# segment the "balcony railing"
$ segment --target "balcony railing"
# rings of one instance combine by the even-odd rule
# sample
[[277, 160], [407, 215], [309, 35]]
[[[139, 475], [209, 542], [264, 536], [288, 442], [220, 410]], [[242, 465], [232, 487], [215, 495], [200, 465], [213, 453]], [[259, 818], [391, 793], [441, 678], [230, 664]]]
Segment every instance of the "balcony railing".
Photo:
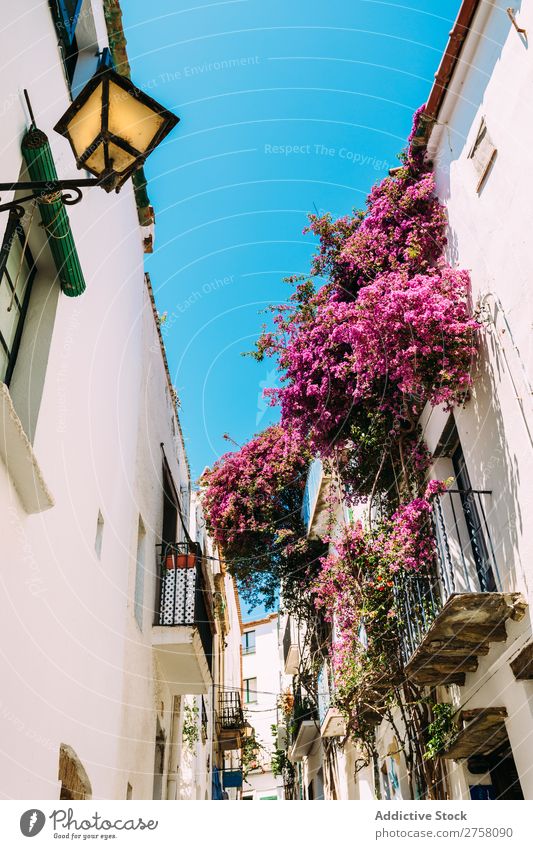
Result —
[[432, 517], [437, 549], [437, 561], [431, 574], [423, 575], [418, 573], [404, 574], [397, 579], [395, 590], [401, 615], [403, 638], [403, 658], [406, 663], [419, 645], [438, 614], [450, 596], [457, 593], [481, 593], [498, 591], [498, 574], [493, 545], [487, 521], [487, 500], [491, 495], [491, 491], [462, 490], [451, 489], [434, 497]]
[[210, 617], [208, 611], [205, 583], [201, 560], [201, 550], [197, 544], [190, 542], [168, 543], [158, 546], [160, 565], [160, 582], [158, 603], [156, 611], [155, 626], [190, 626], [197, 629], [210, 671], [212, 670], [213, 634]]
[[242, 707], [240, 693], [237, 691], [222, 691], [219, 696], [219, 706], [218, 719], [219, 725], [222, 730], [228, 730], [241, 729], [244, 725], [244, 713]]
[[434, 498], [432, 516], [437, 552], [436, 562], [429, 574], [412, 573], [397, 575], [395, 591], [403, 659], [408, 676], [418, 683], [430, 684], [453, 683], [464, 684], [465, 673], [477, 669], [477, 656], [489, 652], [489, 642], [506, 640], [505, 621], [510, 617], [518, 620], [523, 614], [523, 601], [518, 593], [502, 593], [493, 544], [487, 520], [491, 492], [485, 491], [450, 489]]

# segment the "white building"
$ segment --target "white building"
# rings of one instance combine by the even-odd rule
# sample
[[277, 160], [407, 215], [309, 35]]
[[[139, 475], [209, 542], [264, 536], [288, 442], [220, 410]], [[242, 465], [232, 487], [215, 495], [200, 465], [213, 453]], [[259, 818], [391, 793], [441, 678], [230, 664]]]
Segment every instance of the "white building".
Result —
[[255, 737], [259, 745], [256, 762], [258, 766], [251, 769], [244, 781], [242, 799], [247, 800], [270, 800], [283, 799], [283, 778], [272, 775], [271, 760], [274, 744], [272, 728], [278, 721], [278, 703], [281, 690], [281, 669], [278, 636], [278, 613], [273, 613], [260, 619], [244, 622], [242, 626], [242, 659], [243, 701], [246, 718], [255, 731]]
[[[87, 188], [82, 201], [68, 210], [70, 229], [87, 290], [68, 298], [67, 269], [54, 262], [49, 233], [41, 224], [41, 210], [29, 208], [17, 227], [4, 211], [0, 215], [3, 236], [0, 297], [0, 508], [3, 518], [0, 551], [3, 604], [0, 715], [1, 728], [0, 791], [5, 798], [211, 799], [217, 676], [225, 641], [213, 603], [217, 562], [190, 514], [191, 485], [174, 392], [170, 379], [150, 283], [143, 270], [143, 251], [152, 249], [153, 214], [142, 183], [135, 192], [129, 180], [118, 195]], [[31, 120], [22, 89], [27, 88], [38, 128], [46, 133], [59, 178], [76, 178], [74, 159], [66, 141], [52, 129], [109, 48], [120, 74], [128, 71], [118, 0], [85, 0], [65, 25], [71, 4], [35, 2], [23, 17], [15, 5], [4, 10], [4, 58], [0, 99], [3, 104], [2, 179], [26, 177], [21, 148]], [[241, 639], [234, 598], [230, 625]]]
[[447, 210], [449, 222], [449, 260], [471, 271], [473, 301], [482, 311], [485, 322], [480, 359], [470, 402], [450, 418], [438, 410], [428, 411], [422, 421], [428, 444], [435, 457], [435, 472], [442, 477], [451, 469], [459, 484], [486, 495], [473, 495], [474, 525], [481, 519], [481, 530], [467, 528], [474, 557], [455, 573], [457, 590], [478, 592], [478, 612], [482, 610], [483, 590], [492, 590], [506, 600], [499, 613], [490, 614], [491, 635], [477, 656], [477, 668], [467, 671], [463, 681], [442, 689], [443, 700], [451, 699], [461, 712], [464, 725], [462, 754], [468, 753], [472, 724], [492, 721], [488, 741], [472, 759], [448, 760], [451, 791], [456, 799], [488, 795], [533, 799], [533, 775], [530, 764], [533, 723], [529, 706], [533, 692], [531, 625], [533, 536], [528, 520], [533, 504], [533, 457], [532, 360], [530, 308], [533, 261], [529, 247], [528, 213], [533, 182], [533, 154], [526, 140], [532, 121], [530, 110], [523, 109], [533, 70], [525, 32], [533, 33], [533, 2], [524, 0], [516, 13], [504, 3], [463, 2], [426, 108], [427, 121], [419, 142], [427, 145], [427, 155], [435, 164], [437, 192]]
[[[434, 586], [418, 584], [419, 597], [436, 606], [436, 618], [423, 616], [416, 601], [405, 612], [404, 657], [406, 678], [438, 702], [452, 706], [457, 730], [441, 751], [444, 776], [441, 792], [451, 799], [533, 799], [533, 773], [531, 769], [533, 670], [531, 603], [533, 534], [529, 522], [532, 507], [533, 437], [531, 319], [531, 283], [533, 268], [529, 232], [530, 199], [533, 188], [533, 154], [528, 141], [532, 118], [528, 97], [533, 71], [527, 35], [533, 33], [533, 1], [525, 0], [515, 12], [504, 3], [464, 0], [429, 97], [416, 141], [434, 164], [438, 196], [446, 207], [449, 222], [447, 260], [471, 272], [473, 304], [483, 319], [481, 350], [470, 398], [464, 408], [450, 413], [426, 406], [419, 423], [433, 460], [429, 477], [454, 480], [453, 487], [439, 497], [434, 520], [440, 569]], [[405, 729], [398, 713], [395, 728], [385, 720], [376, 726], [376, 760], [358, 772], [353, 771], [356, 753], [346, 749], [335, 757], [349, 768], [341, 798], [410, 798], [405, 760], [396, 735]], [[306, 788], [322, 757], [328, 722], [325, 712], [314, 718], [316, 728], [300, 726], [301, 795], [312, 798]], [[314, 467], [309, 476], [306, 508], [309, 533], [319, 532], [328, 480]], [[325, 689], [318, 681], [319, 700]]]

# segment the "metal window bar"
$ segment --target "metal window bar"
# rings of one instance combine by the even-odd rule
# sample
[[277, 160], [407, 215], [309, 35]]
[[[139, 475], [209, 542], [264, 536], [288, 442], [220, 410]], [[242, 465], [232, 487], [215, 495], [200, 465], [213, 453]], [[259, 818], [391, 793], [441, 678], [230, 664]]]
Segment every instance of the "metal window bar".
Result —
[[[5, 311], [0, 321], [0, 364], [0, 379], [9, 387], [16, 361], [36, 270], [35, 264], [26, 239], [24, 230], [18, 216], [12, 212], [9, 217], [0, 252], [0, 293], [1, 309]], [[15, 258], [16, 269], [12, 277], [8, 267], [10, 256]], [[7, 316], [10, 321], [5, 322]]]
[[[495, 588], [493, 583], [482, 580], [483, 572], [479, 568], [481, 553], [487, 558], [487, 568], [498, 574], [483, 498], [492, 495], [489, 491], [451, 489], [434, 497], [432, 519], [436, 543], [436, 562], [429, 574], [415, 573], [396, 575], [394, 590], [399, 626], [402, 634], [401, 647], [403, 660], [406, 664], [412, 656], [450, 595], [459, 592], [490, 592]], [[475, 522], [477, 516], [482, 517]]]

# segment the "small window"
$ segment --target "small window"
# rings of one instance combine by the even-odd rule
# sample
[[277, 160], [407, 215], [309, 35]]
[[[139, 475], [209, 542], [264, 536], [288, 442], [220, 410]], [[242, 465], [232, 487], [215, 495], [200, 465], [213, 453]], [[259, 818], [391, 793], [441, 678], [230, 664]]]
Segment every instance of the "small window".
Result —
[[69, 84], [71, 87], [75, 72], [78, 53], [78, 49], [76, 41], [75, 32], [83, 0], [51, 0], [50, 6], [59, 42], [59, 46], [62, 57], [66, 75]]
[[103, 541], [104, 523], [104, 519], [100, 510], [98, 513], [95, 540], [95, 551], [97, 556], [100, 561], [101, 558]]
[[14, 369], [25, 319], [28, 307], [35, 270], [33, 259], [26, 243], [26, 237], [19, 218], [12, 213], [9, 218], [2, 245], [0, 257], [0, 380], [9, 385]]
[[243, 634], [242, 639], [242, 645], [243, 655], [251, 654], [255, 653], [256, 649], [255, 640], [256, 631], [248, 631]]
[[467, 157], [472, 160], [478, 181], [475, 191], [480, 192], [486, 180], [495, 159], [497, 152], [496, 148], [489, 135], [486, 124], [483, 118], [475, 141]]
[[248, 679], [244, 679], [244, 699], [245, 703], [252, 703], [257, 702], [257, 678], [250, 678]]

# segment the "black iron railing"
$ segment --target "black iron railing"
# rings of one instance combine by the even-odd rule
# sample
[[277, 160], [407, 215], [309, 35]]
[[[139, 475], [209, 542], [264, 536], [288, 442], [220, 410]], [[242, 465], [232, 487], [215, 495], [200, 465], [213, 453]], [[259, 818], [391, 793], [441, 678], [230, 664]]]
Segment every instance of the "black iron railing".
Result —
[[282, 778], [283, 782], [285, 799], [289, 800], [293, 800], [297, 799], [295, 774], [293, 765], [290, 763], [282, 769]]
[[190, 542], [180, 542], [178, 543], [166, 543], [158, 546], [160, 567], [158, 603], [156, 611], [155, 624], [161, 626], [190, 626], [196, 628], [200, 637], [210, 672], [212, 668], [213, 644], [213, 633], [207, 605], [208, 601], [201, 559], [201, 550], [197, 544]]
[[437, 552], [436, 561], [429, 574], [414, 573], [397, 575], [394, 590], [399, 617], [398, 621], [402, 636], [402, 652], [404, 663], [408, 662], [446, 601], [453, 593], [480, 593], [497, 591], [499, 583], [495, 554], [487, 520], [487, 507], [491, 492], [485, 491], [451, 489], [433, 498], [432, 520]]
[[303, 722], [308, 721], [312, 721], [318, 724], [318, 712], [306, 697], [297, 692], [295, 695], [295, 700], [291, 719], [289, 723], [289, 734], [291, 743], [295, 742]]
[[244, 713], [242, 707], [240, 695], [239, 691], [222, 691], [219, 695], [219, 706], [218, 721], [221, 729], [226, 730], [230, 730], [241, 729], [244, 725]]

